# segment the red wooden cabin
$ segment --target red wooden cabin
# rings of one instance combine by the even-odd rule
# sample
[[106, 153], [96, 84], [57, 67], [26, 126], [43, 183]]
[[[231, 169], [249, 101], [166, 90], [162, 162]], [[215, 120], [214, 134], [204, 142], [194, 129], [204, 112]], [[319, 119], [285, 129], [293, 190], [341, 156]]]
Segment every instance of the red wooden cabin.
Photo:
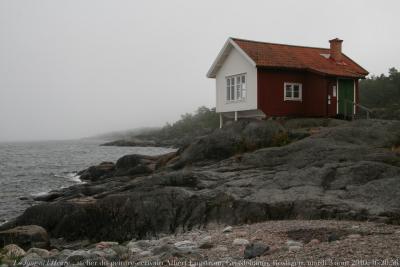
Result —
[[245, 117], [254, 117], [297, 116], [320, 117], [348, 116], [356, 114], [359, 100], [358, 81], [368, 75], [367, 71], [347, 56], [342, 53], [342, 40], [336, 38], [330, 41], [330, 48], [320, 48], [269, 43], [233, 38], [229, 38], [208, 72], [207, 77], [216, 79], [216, 95], [217, 101], [216, 110], [222, 116], [238, 118]]

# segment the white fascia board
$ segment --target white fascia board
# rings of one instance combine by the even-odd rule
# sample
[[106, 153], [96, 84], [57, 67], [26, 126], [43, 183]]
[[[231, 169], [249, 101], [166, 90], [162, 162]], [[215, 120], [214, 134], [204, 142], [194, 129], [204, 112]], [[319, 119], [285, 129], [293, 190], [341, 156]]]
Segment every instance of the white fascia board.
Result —
[[228, 38], [223, 47], [214, 61], [212, 65], [206, 75], [209, 78], [214, 78], [216, 77], [216, 73], [223, 63], [224, 57], [226, 57], [230, 50], [227, 50], [231, 47], [230, 46], [238, 50], [238, 52], [248, 60], [252, 66], [256, 67], [256, 63], [241, 49], [239, 45], [238, 45], [230, 38]]
[[250, 58], [246, 52], [241, 49], [243, 48], [239, 48], [241, 47], [235, 43], [230, 37], [229, 39], [230, 41], [233, 46], [234, 47], [248, 60], [253, 67], [256, 67], [256, 63]]
[[226, 52], [228, 48], [229, 45], [231, 45], [230, 40], [230, 38], [228, 38], [228, 39], [225, 43], [223, 47], [220, 51], [206, 75], [209, 78], [214, 78], [216, 77], [216, 73], [214, 73], [215, 70], [217, 66], [220, 62], [222, 58]]

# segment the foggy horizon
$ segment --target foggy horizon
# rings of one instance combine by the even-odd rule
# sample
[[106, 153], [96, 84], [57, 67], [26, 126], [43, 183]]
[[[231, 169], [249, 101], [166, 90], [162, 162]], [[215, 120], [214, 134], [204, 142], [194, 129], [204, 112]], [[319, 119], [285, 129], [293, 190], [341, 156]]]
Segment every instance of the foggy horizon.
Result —
[[206, 78], [206, 73], [229, 36], [259, 41], [328, 48], [330, 39], [337, 37], [343, 40], [343, 52], [374, 75], [386, 74], [390, 67], [399, 67], [400, 57], [400, 38], [395, 37], [400, 20], [398, 13], [400, 2], [364, 0], [327, 2], [315, 0], [299, 1], [284, 0], [279, 2], [261, 1], [185, 1], [181, 0], [136, 2], [124, 0], [115, 1], [91, 0], [86, 1], [66, 0], [55, 1], [51, 0], [25, 1], [0, 0], [0, 142], [48, 140], [67, 140], [144, 127], [160, 127], [178, 120], [182, 114], [195, 111], [200, 106], [215, 107], [215, 80]]

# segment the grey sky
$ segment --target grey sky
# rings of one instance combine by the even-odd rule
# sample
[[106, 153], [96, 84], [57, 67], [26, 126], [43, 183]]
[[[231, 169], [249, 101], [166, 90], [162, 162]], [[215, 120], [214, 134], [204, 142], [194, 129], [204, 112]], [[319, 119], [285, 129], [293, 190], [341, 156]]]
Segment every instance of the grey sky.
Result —
[[83, 137], [110, 131], [146, 126], [156, 126], [177, 120], [182, 113], [191, 112], [201, 105], [212, 107], [215, 101], [214, 80], [206, 79], [205, 74], [228, 36], [272, 42], [328, 47], [328, 40], [334, 37], [344, 39], [343, 50], [373, 74], [379, 74], [394, 66], [398, 67], [400, 60], [399, 15], [400, 1], [333, 0], [297, 1], [293, 0], [265, 1], [203, 0], [199, 1], [177, 0], [142, 1], [62, 0], [0, 0], [0, 141], [15, 140], [63, 139]]

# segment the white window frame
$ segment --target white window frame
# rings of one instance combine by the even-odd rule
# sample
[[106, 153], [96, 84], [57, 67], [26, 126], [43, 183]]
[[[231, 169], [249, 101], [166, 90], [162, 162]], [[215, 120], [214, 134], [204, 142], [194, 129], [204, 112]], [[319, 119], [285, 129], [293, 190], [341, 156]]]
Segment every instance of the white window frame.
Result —
[[[284, 101], [302, 101], [302, 85], [301, 83], [285, 82], [284, 85]], [[298, 97], [294, 97], [294, 86], [298, 86], [299, 88], [299, 95]], [[286, 93], [287, 89], [287, 86], [291, 86], [291, 95], [289, 98]]]
[[[241, 101], [245, 101], [247, 97], [247, 73], [242, 73], [240, 74], [233, 75], [227, 76], [225, 78], [225, 98], [227, 103], [237, 102]], [[233, 93], [233, 99], [232, 96], [232, 91]], [[244, 84], [243, 81], [243, 77], [244, 79]], [[239, 84], [238, 82], [239, 79]]]

